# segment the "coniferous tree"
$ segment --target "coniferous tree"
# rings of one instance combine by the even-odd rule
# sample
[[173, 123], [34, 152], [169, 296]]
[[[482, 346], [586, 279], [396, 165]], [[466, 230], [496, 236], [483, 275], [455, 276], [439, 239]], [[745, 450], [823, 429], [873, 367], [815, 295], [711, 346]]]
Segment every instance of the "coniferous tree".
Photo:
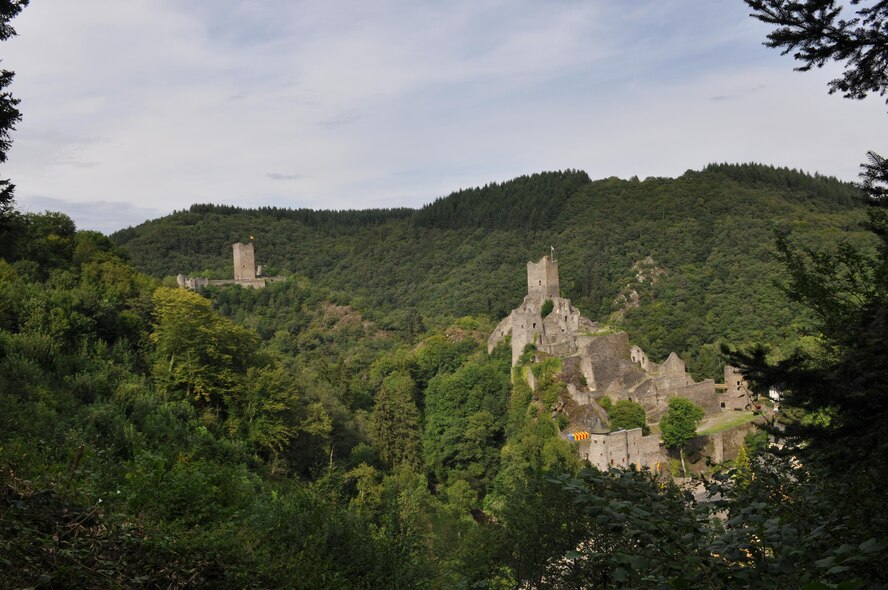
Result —
[[[7, 153], [11, 145], [10, 133], [21, 119], [21, 114], [17, 107], [20, 101], [6, 90], [14, 77], [14, 73], [3, 68], [0, 72], [0, 163], [6, 163]], [[28, 0], [0, 0], [0, 41], [4, 41], [15, 35], [16, 31], [9, 23], [28, 4]], [[14, 195], [14, 186], [9, 179], [0, 179], [0, 224], [11, 209]]]
[[[888, 18], [888, 2], [852, 0], [853, 9], [831, 0], [744, 0], [753, 10], [752, 16], [776, 27], [768, 36], [767, 46], [782, 49], [783, 55], [792, 52], [794, 58], [802, 63], [797, 71], [808, 71], [813, 67], [819, 68], [832, 61], [844, 63], [844, 73], [829, 83], [830, 93], [841, 92], [846, 98], [862, 99], [874, 93], [884, 96], [888, 90], [888, 29], [884, 26]], [[873, 151], [868, 153], [869, 162], [862, 165], [862, 184], [872, 197], [882, 199], [886, 193], [885, 184], [888, 179], [888, 162]], [[853, 10], [853, 17], [845, 19], [845, 9]]]
[[[872, 151], [868, 153], [869, 162], [862, 165], [861, 186], [870, 198], [869, 227], [879, 240], [876, 252], [868, 252], [844, 243], [832, 254], [794, 247], [784, 236], [778, 240], [779, 256], [789, 274], [785, 292], [812, 311], [817, 321], [818, 348], [798, 351], [780, 362], [769, 362], [766, 347], [760, 346], [746, 353], [734, 352], [732, 362], [742, 365], [750, 379], [763, 391], [775, 385], [783, 390], [784, 406], [803, 412], [785, 423], [779, 433], [798, 445], [794, 450], [844, 473], [850, 465], [860, 467], [862, 472], [878, 473], [888, 460], [888, 430], [885, 419], [888, 408], [888, 276], [888, 211], [885, 197], [888, 178], [888, 161]], [[804, 64], [797, 69], [804, 72], [832, 61], [844, 62], [844, 74], [830, 83], [830, 92], [842, 92], [846, 98], [861, 99], [875, 92], [884, 96], [888, 90], [888, 32], [883, 25], [888, 17], [888, 3], [852, 1], [854, 16], [846, 21], [842, 12], [848, 8], [830, 0], [746, 0], [755, 18], [776, 26], [765, 45], [782, 49]]]
[[404, 466], [415, 469], [421, 467], [420, 450], [419, 415], [414, 399], [415, 384], [408, 373], [397, 371], [385, 378], [378, 394], [370, 425], [372, 439], [380, 457], [387, 466], [394, 468]]

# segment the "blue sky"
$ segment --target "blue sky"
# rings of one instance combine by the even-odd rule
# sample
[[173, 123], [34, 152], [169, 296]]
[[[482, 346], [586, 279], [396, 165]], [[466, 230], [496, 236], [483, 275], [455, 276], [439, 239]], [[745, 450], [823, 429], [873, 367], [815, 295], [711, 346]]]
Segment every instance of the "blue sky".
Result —
[[110, 232], [199, 202], [320, 208], [416, 207], [458, 189], [545, 170], [580, 168], [594, 177], [675, 176], [710, 163], [756, 161], [854, 179], [867, 149], [884, 150], [888, 120], [881, 100], [851, 101], [827, 94], [826, 83], [837, 70], [795, 73], [791, 59], [761, 45], [768, 28], [750, 18], [742, 0], [614, 1], [592, 0], [424, 1], [146, 0], [41, 0], [33, 3], [14, 21], [20, 36], [2, 44], [3, 66], [17, 73], [12, 89], [24, 115], [2, 174], [17, 183], [17, 203], [23, 211], [60, 210], [72, 215], [79, 227]]

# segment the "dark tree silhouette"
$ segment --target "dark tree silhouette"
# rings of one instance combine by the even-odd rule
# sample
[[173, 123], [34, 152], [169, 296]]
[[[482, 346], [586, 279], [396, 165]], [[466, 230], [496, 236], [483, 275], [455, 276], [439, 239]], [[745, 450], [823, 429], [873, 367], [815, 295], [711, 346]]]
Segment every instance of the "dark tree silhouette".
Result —
[[[10, 133], [21, 119], [21, 114], [17, 107], [20, 101], [9, 92], [5, 90], [9, 85], [14, 77], [14, 73], [3, 68], [0, 72], [0, 163], [6, 163], [7, 153], [11, 145]], [[15, 29], [10, 25], [10, 21], [27, 5], [29, 0], [0, 0], [0, 40], [6, 40], [15, 35]], [[12, 206], [14, 191], [14, 186], [9, 179], [0, 179], [0, 221], [4, 218]]]
[[[763, 346], [744, 354], [734, 352], [732, 361], [741, 365], [751, 381], [763, 389], [776, 385], [785, 390], [785, 407], [798, 413], [786, 422], [783, 435], [800, 445], [795, 450], [842, 473], [855, 466], [862, 473], [877, 474], [888, 462], [888, 254], [888, 160], [871, 151], [862, 167], [861, 186], [870, 198], [869, 227], [879, 240], [875, 254], [844, 243], [832, 254], [793, 246], [784, 235], [778, 239], [778, 252], [789, 274], [785, 290], [789, 297], [811, 309], [817, 321], [819, 348], [799, 352], [779, 362], [769, 362]], [[804, 64], [796, 69], [805, 71], [832, 61], [845, 62], [844, 75], [830, 82], [830, 92], [842, 92], [846, 98], [861, 99], [876, 92], [884, 96], [888, 87], [888, 1], [866, 2], [855, 0], [844, 6], [832, 0], [746, 0], [755, 18], [778, 27], [769, 35], [766, 45], [790, 52]], [[842, 14], [847, 10], [854, 14], [846, 21]]]
[[[874, 93], [884, 96], [888, 90], [888, 3], [882, 0], [874, 2], [851, 0], [849, 5], [837, 4], [836, 0], [809, 0], [802, 2], [790, 0], [744, 0], [754, 11], [751, 16], [776, 27], [768, 36], [765, 46], [782, 49], [783, 54], [792, 53], [793, 57], [803, 63], [795, 70], [808, 71], [813, 67], [821, 67], [832, 61], [844, 63], [844, 73], [829, 83], [830, 93], [841, 92], [846, 98], [862, 99]], [[868, 152], [869, 163], [862, 164], [861, 185], [873, 201], [883, 201], [888, 189], [888, 161], [873, 152]], [[852, 15], [846, 21], [848, 11]]]

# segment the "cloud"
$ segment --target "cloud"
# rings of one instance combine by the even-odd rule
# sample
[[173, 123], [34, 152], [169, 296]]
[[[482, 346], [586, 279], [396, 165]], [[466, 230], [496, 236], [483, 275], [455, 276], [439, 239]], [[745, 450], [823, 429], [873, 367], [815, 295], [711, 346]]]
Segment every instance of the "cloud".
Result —
[[269, 179], [276, 180], [286, 181], [299, 180], [305, 178], [305, 176], [300, 174], [284, 174], [272, 172], [265, 173]]
[[[883, 142], [886, 121], [879, 101], [858, 103], [825, 96], [829, 72], [791, 73], [792, 61], [760, 45], [767, 29], [749, 18], [745, 6], [692, 0], [665, 3], [647, 0], [625, 6], [603, 1], [459, 0], [448, 2], [277, 0], [259, 3], [242, 0], [130, 0], [126, 2], [43, 0], [27, 7], [15, 22], [20, 36], [4, 43], [4, 67], [17, 71], [12, 90], [21, 100], [23, 114], [4, 173], [17, 184], [20, 201], [41, 196], [67, 203], [126, 202], [138, 212], [144, 202], [164, 212], [195, 202], [305, 207], [346, 208], [421, 204], [456, 189], [546, 169], [583, 168], [594, 176], [667, 175], [715, 161], [758, 160], [853, 178], [862, 154]], [[121, 208], [120, 228], [129, 223], [133, 213]], [[311, 175], [289, 172], [295, 165]]]
[[352, 111], [350, 112], [342, 113], [320, 122], [321, 126], [329, 130], [338, 128], [360, 120], [366, 117], [368, 115], [358, 112]]

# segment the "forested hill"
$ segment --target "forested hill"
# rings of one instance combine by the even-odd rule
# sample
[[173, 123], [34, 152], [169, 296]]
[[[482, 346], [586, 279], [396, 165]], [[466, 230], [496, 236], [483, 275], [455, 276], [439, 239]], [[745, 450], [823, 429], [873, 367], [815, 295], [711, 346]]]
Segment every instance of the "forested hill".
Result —
[[354, 305], [366, 311], [414, 310], [427, 317], [486, 314], [499, 318], [520, 302], [525, 290], [525, 264], [555, 249], [560, 265], [562, 291], [590, 318], [608, 318], [621, 325], [657, 359], [674, 350], [685, 356], [698, 376], [717, 373], [717, 342], [765, 341], [779, 346], [803, 332], [805, 320], [800, 311], [791, 307], [776, 286], [783, 272], [771, 255], [777, 231], [791, 234], [793, 240], [816, 247], [834, 244], [841, 236], [862, 240], [863, 206], [856, 188], [834, 179], [755, 164], [721, 165], [688, 172], [678, 178], [614, 179], [591, 180], [583, 171], [546, 172], [454, 193], [417, 210], [404, 209], [330, 212], [268, 208], [255, 209], [202, 205], [116, 233], [111, 238], [128, 252], [136, 269], [159, 277], [180, 272], [230, 277], [231, 243], [255, 237], [257, 263], [271, 270], [307, 276], [312, 282], [350, 294]]

